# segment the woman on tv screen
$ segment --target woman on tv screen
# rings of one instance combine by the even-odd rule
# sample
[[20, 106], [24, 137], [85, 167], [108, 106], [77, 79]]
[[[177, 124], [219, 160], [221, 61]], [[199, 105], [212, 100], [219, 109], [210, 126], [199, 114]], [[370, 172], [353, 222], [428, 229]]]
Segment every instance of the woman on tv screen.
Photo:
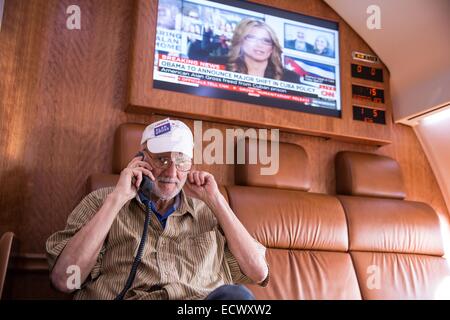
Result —
[[299, 82], [298, 77], [294, 72], [284, 69], [281, 59], [282, 52], [282, 48], [276, 35], [272, 28], [263, 21], [252, 19], [244, 19], [236, 27], [232, 40], [227, 66], [230, 71], [279, 80], [291, 82]]

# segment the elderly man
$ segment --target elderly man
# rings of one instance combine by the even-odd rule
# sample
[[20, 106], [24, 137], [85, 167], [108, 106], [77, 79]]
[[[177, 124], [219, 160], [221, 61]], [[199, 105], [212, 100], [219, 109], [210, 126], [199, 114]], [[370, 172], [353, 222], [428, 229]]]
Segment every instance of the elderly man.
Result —
[[[65, 292], [75, 292], [74, 299], [253, 299], [251, 292], [243, 286], [235, 284], [250, 283], [266, 286], [269, 279], [264, 247], [251, 236], [237, 218], [220, 192], [213, 176], [208, 172], [192, 170], [193, 137], [191, 131], [183, 122], [167, 119], [148, 125], [142, 134], [142, 150], [121, 173], [116, 187], [98, 189], [85, 197], [69, 216], [65, 230], [54, 233], [47, 241], [46, 246], [51, 273], [51, 282], [59, 290]], [[70, 278], [73, 270], [80, 270], [80, 288], [72, 289]]]

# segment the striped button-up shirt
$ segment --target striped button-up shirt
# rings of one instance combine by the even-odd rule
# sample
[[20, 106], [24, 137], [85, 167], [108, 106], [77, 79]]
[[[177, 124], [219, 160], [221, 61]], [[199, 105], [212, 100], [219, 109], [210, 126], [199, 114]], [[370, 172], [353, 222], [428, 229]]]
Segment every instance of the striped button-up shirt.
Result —
[[[176, 211], [169, 216], [164, 229], [155, 215], [151, 214], [147, 240], [141, 262], [138, 268], [134, 282], [124, 298], [129, 299], [203, 299], [214, 289], [224, 284], [241, 283], [254, 283], [251, 279], [243, 274], [236, 259], [228, 248], [224, 234], [217, 221], [214, 214], [204, 202], [186, 196], [182, 190], [180, 203]], [[146, 213], [145, 205], [133, 198], [125, 204], [119, 212], [111, 227], [89, 276], [74, 296], [75, 299], [114, 299], [123, 288], [126, 282], [140, 242]], [[108, 194], [112, 192], [114, 188], [105, 188], [94, 191], [85, 197], [69, 216], [65, 229], [50, 236], [46, 243], [47, 256], [51, 270], [68, 241], [95, 215], [102, 205]], [[265, 247], [257, 242], [261, 254], [265, 254]], [[266, 278], [260, 285], [265, 287], [270, 279], [268, 274]]]

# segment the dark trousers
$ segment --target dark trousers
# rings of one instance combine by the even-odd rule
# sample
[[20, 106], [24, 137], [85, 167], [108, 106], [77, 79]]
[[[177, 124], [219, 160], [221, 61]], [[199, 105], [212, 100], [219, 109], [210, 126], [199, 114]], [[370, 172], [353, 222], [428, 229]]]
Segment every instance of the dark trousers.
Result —
[[255, 300], [255, 298], [251, 291], [242, 285], [222, 285], [211, 292], [204, 300]]

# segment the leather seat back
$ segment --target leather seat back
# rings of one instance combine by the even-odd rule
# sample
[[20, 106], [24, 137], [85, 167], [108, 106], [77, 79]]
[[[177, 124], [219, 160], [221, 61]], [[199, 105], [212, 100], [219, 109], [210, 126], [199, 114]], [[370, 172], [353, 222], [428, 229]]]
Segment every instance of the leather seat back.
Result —
[[10, 232], [5, 232], [0, 238], [0, 299], [2, 298], [2, 294], [6, 278], [6, 276], [10, 259], [11, 252], [13, 244], [14, 237], [14, 233]]
[[146, 126], [142, 124], [130, 123], [123, 123], [116, 130], [114, 138], [113, 155], [113, 173], [111, 174], [97, 173], [90, 176], [87, 183], [87, 193], [88, 193], [101, 188], [113, 186], [118, 182], [120, 172], [123, 170], [141, 147], [140, 142], [142, 134]]
[[[404, 187], [399, 179], [401, 175], [399, 167], [395, 160], [385, 157], [374, 155], [363, 156], [359, 153], [345, 152], [347, 153], [338, 155], [336, 163], [337, 183], [345, 193], [356, 196], [339, 196], [347, 217], [349, 233], [349, 247], [354, 263], [363, 299], [431, 299], [438, 298], [450, 278], [450, 272], [448, 261], [442, 257], [444, 252], [439, 219], [436, 212], [428, 205], [424, 203], [402, 200], [405, 196]], [[369, 165], [376, 169], [377, 174], [372, 174], [371, 179], [354, 173]], [[357, 196], [361, 194], [363, 189], [365, 197]]]
[[249, 287], [258, 299], [362, 299], [350, 255], [348, 253], [348, 234], [345, 216], [341, 205], [337, 198], [328, 195], [307, 193], [310, 185], [308, 170], [308, 160], [303, 148], [295, 145], [280, 143], [280, 170], [276, 176], [264, 176], [257, 174], [261, 165], [241, 165], [236, 172], [236, 181], [246, 186], [231, 186], [227, 187], [231, 207], [250, 234], [267, 247], [266, 258], [269, 266], [271, 280], [266, 288], [250, 285]]

